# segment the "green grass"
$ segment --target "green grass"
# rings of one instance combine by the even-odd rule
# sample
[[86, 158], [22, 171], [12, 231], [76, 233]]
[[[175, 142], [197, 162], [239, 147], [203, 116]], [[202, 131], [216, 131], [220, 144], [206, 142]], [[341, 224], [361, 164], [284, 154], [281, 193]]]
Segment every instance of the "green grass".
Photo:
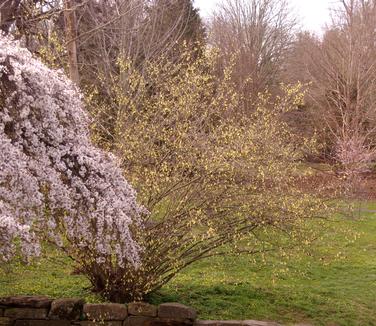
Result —
[[[332, 223], [332, 227], [325, 238], [321, 239], [311, 256], [304, 255], [299, 251], [290, 256], [281, 258], [277, 254], [265, 257], [221, 257], [199, 262], [193, 265], [180, 274], [157, 293], [148, 298], [153, 303], [176, 301], [195, 307], [199, 312], [200, 319], [250, 319], [273, 320], [288, 324], [295, 322], [308, 322], [314, 325], [376, 325], [376, 213], [366, 212], [356, 219], [343, 219]], [[30, 266], [13, 265], [8, 273], [0, 273], [0, 296], [18, 294], [45, 294], [55, 297], [83, 297], [90, 302], [98, 302], [99, 298], [90, 293], [88, 281], [82, 276], [73, 275], [70, 260], [52, 252], [50, 256]], [[376, 203], [362, 207], [368, 210], [376, 210]], [[351, 230], [350, 234], [342, 230]]]

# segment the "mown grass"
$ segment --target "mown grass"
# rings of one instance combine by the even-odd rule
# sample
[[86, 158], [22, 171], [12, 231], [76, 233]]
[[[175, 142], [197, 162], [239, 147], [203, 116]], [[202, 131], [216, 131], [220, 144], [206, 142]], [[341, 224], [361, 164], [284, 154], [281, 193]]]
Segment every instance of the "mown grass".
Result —
[[[177, 276], [171, 282], [149, 298], [152, 303], [176, 301], [195, 307], [201, 319], [248, 319], [275, 320], [283, 323], [306, 322], [315, 325], [376, 325], [376, 212], [376, 203], [361, 206], [366, 211], [352, 219], [339, 219], [331, 223], [331, 227], [326, 236], [318, 242], [311, 255], [306, 255], [298, 251], [287, 257], [282, 257], [277, 253], [273, 255], [249, 257], [218, 257], [196, 263]], [[0, 273], [0, 296], [18, 294], [45, 294], [55, 297], [83, 297], [90, 302], [96, 302], [101, 300], [90, 292], [90, 283], [82, 276], [72, 274], [72, 265], [69, 259], [51, 251], [50, 256], [29, 266], [12, 265], [7, 272]]]

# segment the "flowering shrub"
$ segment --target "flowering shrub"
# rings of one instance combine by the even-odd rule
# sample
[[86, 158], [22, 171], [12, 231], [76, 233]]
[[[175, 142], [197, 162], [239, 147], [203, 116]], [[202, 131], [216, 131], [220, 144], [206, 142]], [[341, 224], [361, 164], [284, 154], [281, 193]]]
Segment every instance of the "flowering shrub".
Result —
[[20, 247], [22, 256], [27, 259], [40, 253], [40, 243], [42, 239], [49, 241], [65, 250], [90, 276], [89, 270], [104, 275], [108, 266], [121, 266], [130, 265], [135, 268], [139, 263], [139, 247], [132, 238], [132, 227], [138, 225], [143, 208], [137, 205], [135, 192], [125, 179], [114, 158], [91, 144], [88, 126], [89, 120], [82, 105], [80, 97], [72, 83], [61, 73], [50, 70], [37, 60], [27, 51], [8, 38], [0, 35], [0, 261], [6, 261], [12, 258]]
[[367, 136], [354, 132], [353, 135], [343, 135], [337, 138], [334, 158], [338, 163], [335, 170], [342, 180], [341, 185], [344, 195], [346, 194], [351, 199], [358, 198], [359, 200], [364, 193], [364, 179], [371, 170], [372, 163], [376, 158], [376, 149], [368, 145], [367, 144]]
[[366, 145], [366, 137], [361, 135], [354, 135], [351, 137], [343, 137], [343, 139], [338, 139], [336, 148], [335, 159], [341, 164], [342, 172], [346, 177], [350, 178], [350, 179], [368, 172], [370, 171], [370, 165], [372, 161], [376, 158], [376, 150]]
[[252, 254], [273, 250], [281, 250], [297, 245], [308, 244], [318, 235], [312, 235], [308, 220], [327, 215], [327, 208], [318, 188], [318, 194], [307, 193], [298, 186], [304, 177], [300, 168], [305, 148], [313, 143], [298, 140], [281, 118], [286, 113], [298, 107], [303, 98], [302, 85], [282, 86], [280, 97], [273, 99], [269, 94], [260, 94], [250, 113], [242, 111], [241, 100], [231, 80], [231, 67], [226, 68], [221, 79], [215, 77], [215, 53], [211, 51], [193, 61], [191, 53], [187, 51], [178, 62], [163, 60], [146, 64], [139, 71], [125, 60], [119, 60], [120, 69], [119, 75], [113, 77], [111, 102], [92, 93], [89, 102], [96, 121], [94, 125], [98, 142], [113, 149], [122, 160], [122, 165], [128, 173], [130, 182], [136, 187], [141, 202], [147, 207], [151, 214], [145, 217], [145, 229], [134, 233], [138, 243], [143, 247], [139, 269], [119, 268], [111, 270], [111, 292], [121, 291], [127, 300], [139, 300], [159, 288], [187, 266], [198, 260], [215, 255], [247, 253]]

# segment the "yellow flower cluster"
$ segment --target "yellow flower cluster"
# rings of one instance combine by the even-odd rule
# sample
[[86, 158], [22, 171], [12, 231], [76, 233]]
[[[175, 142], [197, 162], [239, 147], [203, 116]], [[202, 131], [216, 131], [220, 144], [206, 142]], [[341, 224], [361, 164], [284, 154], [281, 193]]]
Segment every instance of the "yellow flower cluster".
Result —
[[[173, 277], [178, 271], [195, 261], [209, 256], [227, 253], [255, 253], [283, 247], [289, 247], [296, 243], [309, 243], [312, 235], [303, 230], [306, 219], [322, 216], [327, 208], [318, 196], [304, 193], [298, 186], [302, 175], [299, 170], [304, 146], [311, 146], [313, 142], [298, 142], [280, 116], [302, 104], [304, 94], [303, 85], [281, 85], [281, 95], [274, 99], [266, 92], [259, 95], [252, 111], [245, 114], [241, 106], [242, 101], [231, 81], [231, 66], [217, 75], [216, 54], [215, 50], [209, 50], [200, 57], [193, 61], [188, 50], [177, 63], [162, 59], [144, 65], [142, 71], [125, 59], [118, 60], [119, 74], [113, 77], [113, 97], [110, 102], [102, 102], [94, 95], [89, 103], [94, 113], [97, 140], [110, 148], [119, 156], [127, 178], [138, 191], [140, 201], [151, 213], [143, 228], [134, 231], [139, 242], [143, 248], [141, 268], [136, 271], [129, 267], [111, 278], [119, 278], [124, 290], [129, 292], [132, 299], [141, 299], [145, 294], [158, 288]], [[110, 128], [104, 128], [103, 117], [110, 117]]]

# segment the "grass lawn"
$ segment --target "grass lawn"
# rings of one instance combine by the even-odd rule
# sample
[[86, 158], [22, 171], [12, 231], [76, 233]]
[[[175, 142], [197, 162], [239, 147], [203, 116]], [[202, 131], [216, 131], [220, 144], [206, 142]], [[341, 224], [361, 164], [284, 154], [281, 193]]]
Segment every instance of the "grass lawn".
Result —
[[[176, 301], [195, 307], [199, 312], [200, 319], [250, 319], [273, 320], [288, 324], [295, 322], [308, 322], [314, 325], [376, 325], [376, 211], [376, 203], [361, 206], [368, 212], [363, 212], [361, 217], [333, 222], [332, 229], [326, 238], [320, 241], [312, 256], [308, 256], [297, 253], [288, 258], [282, 258], [277, 255], [264, 257], [220, 257], [196, 263], [179, 275], [157, 293], [148, 298], [153, 303]], [[98, 302], [99, 298], [90, 293], [89, 284], [83, 276], [71, 275], [72, 268], [69, 259], [52, 252], [50, 256], [30, 266], [14, 265], [7, 272], [0, 272], [0, 296], [20, 294], [45, 294], [55, 297], [83, 297], [90, 302]], [[345, 228], [352, 230], [352, 234], [337, 231]]]

